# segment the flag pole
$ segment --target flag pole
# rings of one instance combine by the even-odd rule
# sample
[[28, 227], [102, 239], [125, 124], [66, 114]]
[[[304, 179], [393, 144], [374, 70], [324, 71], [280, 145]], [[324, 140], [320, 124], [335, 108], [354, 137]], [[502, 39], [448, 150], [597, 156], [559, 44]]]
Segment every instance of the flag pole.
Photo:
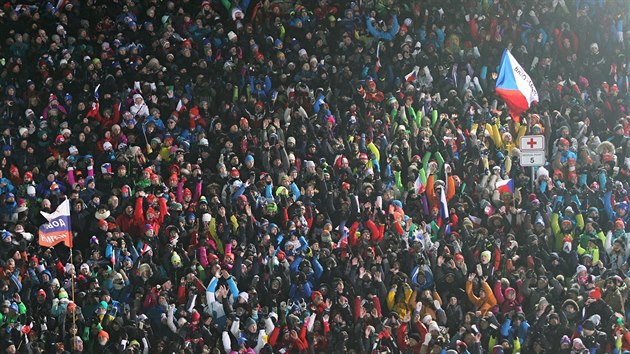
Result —
[[[76, 326], [76, 312], [75, 291], [75, 274], [76, 270], [74, 268], [71, 277], [71, 289], [72, 301], [75, 305], [72, 310], [72, 314], [73, 326], [77, 331], [77, 335], [78, 333], [78, 329]], [[70, 252], [70, 264], [73, 264], [73, 242], [71, 243]], [[76, 342], [75, 338], [72, 338], [72, 346], [73, 350], [76, 350]]]

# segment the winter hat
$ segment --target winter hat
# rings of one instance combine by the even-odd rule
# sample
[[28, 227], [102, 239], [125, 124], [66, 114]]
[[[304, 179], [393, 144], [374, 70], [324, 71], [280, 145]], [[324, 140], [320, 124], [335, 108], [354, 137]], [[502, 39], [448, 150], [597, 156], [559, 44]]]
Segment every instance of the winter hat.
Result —
[[98, 337], [101, 338], [105, 338], [109, 339], [109, 335], [106, 331], [102, 330], [98, 332]]
[[588, 330], [595, 330], [596, 327], [593, 321], [589, 319], [590, 320], [587, 320], [583, 323], [582, 328]]
[[602, 295], [600, 287], [596, 287], [596, 288], [590, 291], [589, 293], [589, 297], [595, 300], [600, 300], [602, 297]]
[[623, 220], [619, 218], [615, 222], [615, 228], [620, 229], [625, 229], [625, 224]]
[[201, 317], [201, 315], [197, 310], [193, 310], [191, 317], [191, 321], [193, 324], [200, 321]]
[[429, 329], [429, 332], [435, 331], [439, 332], [440, 330], [438, 325], [437, 322], [433, 321], [429, 324], [428, 331]]
[[322, 296], [321, 292], [319, 291], [313, 291], [311, 295], [311, 299], [314, 301], [318, 296]]
[[246, 321], [245, 322], [245, 328], [249, 328], [251, 326], [256, 324], [256, 322], [252, 317], [248, 317]]
[[246, 292], [242, 292], [240, 293], [239, 293], [238, 297], [243, 299], [246, 302], [250, 301], [249, 300], [249, 294]]
[[571, 342], [570, 338], [566, 335], [564, 335], [561, 339], [561, 346], [562, 344], [566, 344], [570, 345], [571, 343]]
[[596, 328], [601, 322], [601, 316], [597, 314], [593, 314], [589, 319], [591, 321], [592, 321]]
[[580, 265], [578, 266], [577, 266], [576, 270], [576, 274], [580, 274], [579, 273], [587, 271], [587, 269], [584, 265]]
[[231, 42], [232, 40], [237, 38], [237, 35], [232, 31], [230, 31], [227, 35], [228, 38]]
[[481, 259], [487, 258], [489, 260], [491, 257], [491, 252], [486, 250], [481, 253]]
[[182, 263], [181, 258], [177, 252], [174, 252], [171, 257], [171, 263], [175, 266], [181, 265]]
[[105, 309], [103, 310], [107, 310], [109, 306], [107, 302], [104, 301], [100, 301], [99, 306], [99, 307]]
[[68, 299], [68, 295], [66, 290], [63, 288], [62, 287], [59, 291], [58, 296], [59, 299]]

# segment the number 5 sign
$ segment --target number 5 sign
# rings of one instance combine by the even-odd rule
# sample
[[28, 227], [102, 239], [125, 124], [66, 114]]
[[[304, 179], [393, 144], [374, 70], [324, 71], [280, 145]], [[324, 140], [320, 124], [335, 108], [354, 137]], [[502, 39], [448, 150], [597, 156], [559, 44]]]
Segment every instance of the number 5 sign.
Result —
[[520, 164], [525, 167], [532, 166], [542, 166], [546, 163], [545, 144], [545, 137], [542, 135], [529, 135], [521, 137], [520, 142], [521, 155], [520, 160]]

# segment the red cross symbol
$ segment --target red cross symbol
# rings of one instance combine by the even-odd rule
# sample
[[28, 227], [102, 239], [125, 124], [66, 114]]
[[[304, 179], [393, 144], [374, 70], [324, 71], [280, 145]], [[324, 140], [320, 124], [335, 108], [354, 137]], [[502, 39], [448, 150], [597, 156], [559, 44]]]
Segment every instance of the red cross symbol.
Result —
[[530, 149], [533, 149], [536, 144], [537, 146], [537, 142], [532, 138], [529, 138], [531, 139], [527, 142], [527, 145], [531, 146], [530, 147]]

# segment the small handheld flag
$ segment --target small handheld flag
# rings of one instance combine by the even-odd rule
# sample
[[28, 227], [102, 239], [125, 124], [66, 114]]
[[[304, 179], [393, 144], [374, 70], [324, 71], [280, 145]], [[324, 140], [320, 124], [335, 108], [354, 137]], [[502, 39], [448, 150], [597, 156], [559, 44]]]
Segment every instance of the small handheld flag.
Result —
[[444, 188], [441, 189], [439, 208], [440, 216], [440, 217], [444, 219], [449, 217], [449, 212], [446, 195]]
[[513, 179], [506, 179], [508, 180], [503, 180], [496, 183], [496, 187], [500, 194], [506, 193], [506, 192], [510, 193], [514, 193], [514, 184]]

